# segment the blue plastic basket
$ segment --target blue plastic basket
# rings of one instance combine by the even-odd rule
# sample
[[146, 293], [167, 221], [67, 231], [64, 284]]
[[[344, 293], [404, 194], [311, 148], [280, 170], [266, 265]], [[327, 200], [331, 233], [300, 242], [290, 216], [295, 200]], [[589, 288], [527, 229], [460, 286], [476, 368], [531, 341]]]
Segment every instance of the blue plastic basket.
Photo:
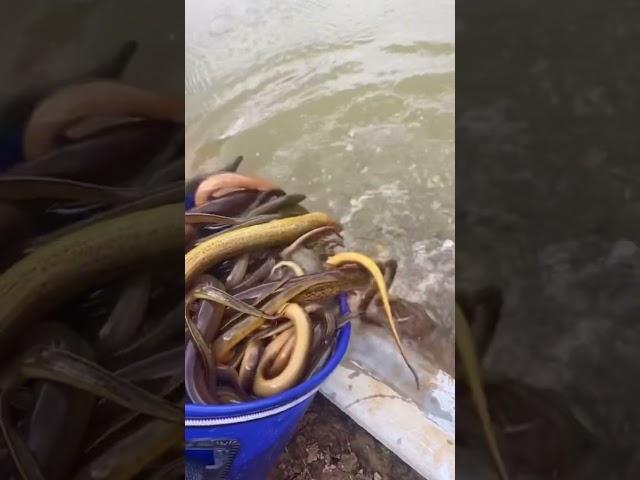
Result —
[[[185, 480], [265, 480], [295, 431], [297, 425], [308, 408], [323, 381], [335, 370], [347, 350], [350, 334], [350, 325], [346, 324], [339, 331], [334, 351], [320, 371], [308, 380], [285, 392], [268, 398], [242, 404], [206, 406], [189, 404], [185, 405]], [[343, 315], [349, 313], [345, 296], [340, 296], [340, 308]]]

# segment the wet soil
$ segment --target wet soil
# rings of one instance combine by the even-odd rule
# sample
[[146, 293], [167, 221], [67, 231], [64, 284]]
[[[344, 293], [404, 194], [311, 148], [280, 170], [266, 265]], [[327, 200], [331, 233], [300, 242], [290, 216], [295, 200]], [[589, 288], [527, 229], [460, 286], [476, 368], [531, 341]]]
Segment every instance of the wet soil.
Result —
[[296, 434], [286, 449], [278, 465], [268, 480], [424, 480], [424, 479], [322, 396], [318, 395], [303, 419]]

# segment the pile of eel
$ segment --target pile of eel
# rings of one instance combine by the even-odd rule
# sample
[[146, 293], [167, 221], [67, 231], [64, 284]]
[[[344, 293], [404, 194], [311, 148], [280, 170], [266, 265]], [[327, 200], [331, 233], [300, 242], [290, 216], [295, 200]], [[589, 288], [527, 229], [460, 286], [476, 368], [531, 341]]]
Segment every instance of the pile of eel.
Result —
[[[160, 479], [183, 478], [183, 305], [182, 254], [185, 246], [181, 219], [184, 212], [184, 107], [182, 95], [174, 97], [123, 83], [119, 78], [138, 47], [130, 41], [100, 66], [60, 82], [22, 93], [1, 111], [0, 141], [4, 160], [9, 154], [18, 157], [0, 173], [0, 357], [0, 478], [37, 480], [98, 479]], [[18, 138], [13, 151], [7, 138]]]
[[195, 404], [239, 403], [275, 395], [293, 387], [313, 375], [323, 366], [333, 350], [339, 328], [350, 319], [350, 315], [340, 310], [338, 296], [343, 295], [343, 306], [347, 301], [346, 295], [360, 294], [361, 302], [355, 314], [364, 310], [374, 296], [379, 295], [391, 330], [400, 352], [419, 386], [417, 376], [404, 355], [389, 302], [386, 278], [395, 273], [395, 268], [386, 268], [360, 253], [345, 251], [339, 224], [328, 215], [320, 212], [309, 212], [299, 204], [305, 197], [299, 194], [288, 194], [267, 180], [230, 171], [197, 178], [187, 185], [187, 194], [193, 196], [194, 206], [185, 212], [186, 251], [185, 256], [185, 385], [188, 398]]

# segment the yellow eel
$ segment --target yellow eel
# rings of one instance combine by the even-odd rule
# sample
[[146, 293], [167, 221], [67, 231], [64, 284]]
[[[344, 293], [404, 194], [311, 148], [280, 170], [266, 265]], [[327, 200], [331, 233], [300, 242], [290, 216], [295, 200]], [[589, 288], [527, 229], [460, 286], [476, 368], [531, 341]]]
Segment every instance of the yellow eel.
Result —
[[249, 251], [289, 244], [307, 232], [326, 225], [338, 226], [337, 222], [324, 213], [316, 212], [293, 217], [275, 220], [262, 224], [250, 226], [218, 235], [196, 246], [185, 255], [185, 285], [187, 289], [195, 277], [223, 260], [240, 254]]
[[471, 392], [472, 400], [481, 423], [483, 431], [487, 444], [489, 452], [492, 458], [499, 476], [501, 480], [508, 480], [508, 475], [493, 429], [487, 401], [482, 384], [482, 374], [473, 339], [473, 335], [469, 324], [462, 310], [456, 302], [455, 317], [455, 336], [456, 346], [466, 373], [467, 381]]
[[366, 269], [372, 276], [377, 286], [384, 308], [392, 334], [405, 363], [413, 375], [418, 391], [420, 387], [419, 379], [415, 370], [407, 358], [403, 349], [391, 310], [388, 294], [383, 275], [376, 263], [371, 259], [363, 254], [352, 252], [341, 252], [327, 259], [326, 263], [332, 266], [338, 266], [349, 263], [355, 263], [360, 265]]
[[302, 307], [294, 303], [287, 303], [279, 312], [293, 323], [295, 332], [295, 344], [288, 363], [282, 371], [274, 378], [266, 378], [267, 370], [278, 355], [281, 349], [288, 342], [290, 334], [288, 330], [281, 334], [267, 346], [259, 362], [253, 385], [253, 393], [260, 397], [267, 397], [281, 392], [295, 385], [303, 375], [311, 343], [312, 332], [310, 319]]

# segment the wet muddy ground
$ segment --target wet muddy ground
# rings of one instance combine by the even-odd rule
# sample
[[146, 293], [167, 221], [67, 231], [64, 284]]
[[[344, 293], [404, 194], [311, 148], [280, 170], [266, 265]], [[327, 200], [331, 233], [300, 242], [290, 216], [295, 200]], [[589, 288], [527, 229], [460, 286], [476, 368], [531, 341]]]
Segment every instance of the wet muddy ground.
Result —
[[322, 396], [318, 395], [303, 419], [296, 434], [285, 451], [277, 467], [268, 480], [422, 480], [422, 477], [412, 470], [392, 453]]

